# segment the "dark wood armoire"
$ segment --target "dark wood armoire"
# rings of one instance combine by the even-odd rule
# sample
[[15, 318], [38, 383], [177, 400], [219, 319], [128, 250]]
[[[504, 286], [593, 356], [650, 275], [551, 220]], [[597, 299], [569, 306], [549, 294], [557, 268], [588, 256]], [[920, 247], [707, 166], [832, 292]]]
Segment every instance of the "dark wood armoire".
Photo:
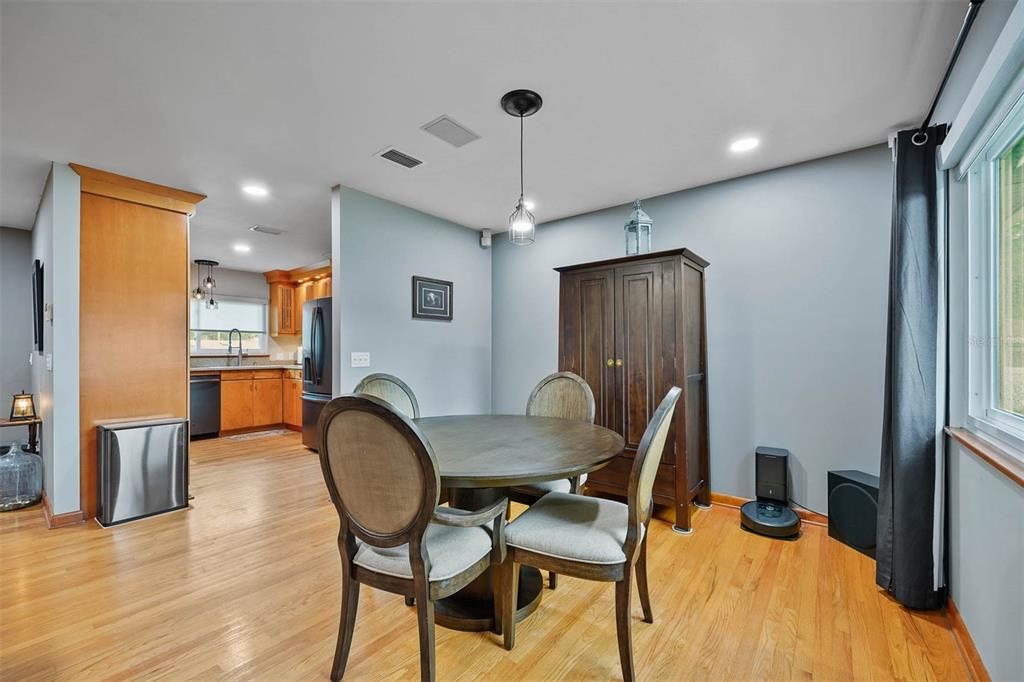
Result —
[[625, 497], [633, 458], [649, 420], [669, 388], [674, 385], [683, 389], [654, 486], [654, 502], [674, 507], [677, 531], [690, 532], [690, 501], [709, 504], [709, 452], [704, 269], [710, 264], [686, 248], [557, 268], [560, 275], [559, 369], [581, 375], [593, 389], [597, 405], [596, 422], [623, 435], [626, 451], [605, 467], [589, 474], [587, 489]]

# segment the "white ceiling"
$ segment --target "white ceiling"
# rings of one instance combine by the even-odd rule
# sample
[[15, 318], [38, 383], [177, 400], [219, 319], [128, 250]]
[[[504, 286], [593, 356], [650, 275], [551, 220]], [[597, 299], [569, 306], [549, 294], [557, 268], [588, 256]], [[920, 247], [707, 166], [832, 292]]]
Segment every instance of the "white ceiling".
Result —
[[[49, 160], [72, 161], [209, 195], [193, 222], [193, 254], [249, 271], [293, 267], [322, 260], [329, 250], [330, 186], [341, 183], [474, 228], [503, 229], [518, 193], [518, 125], [497, 107], [501, 94], [519, 86], [538, 90], [546, 100], [541, 112], [526, 121], [526, 184], [540, 222], [886, 141], [888, 131], [923, 117], [950, 52], [966, 3], [958, 1], [797, 1], [606, 3], [391, 2], [49, 3], [3, 1], [0, 49], [0, 225], [30, 229]], [[455, 149], [419, 129], [445, 113], [482, 137]], [[389, 144], [427, 161], [410, 171], [373, 157]], [[762, 147], [740, 158], [727, 152], [728, 142], [745, 133], [762, 137]], [[248, 180], [264, 183], [272, 194], [261, 201], [244, 196], [238, 188]], [[264, 237], [246, 231], [254, 222], [288, 230], [282, 237]], [[248, 241], [254, 250], [245, 257], [231, 251], [233, 241]]]

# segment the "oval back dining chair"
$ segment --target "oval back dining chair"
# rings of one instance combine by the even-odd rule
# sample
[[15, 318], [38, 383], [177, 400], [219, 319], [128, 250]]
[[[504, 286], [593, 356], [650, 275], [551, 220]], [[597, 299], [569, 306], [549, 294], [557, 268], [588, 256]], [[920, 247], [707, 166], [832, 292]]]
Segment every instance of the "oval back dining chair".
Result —
[[419, 418], [420, 414], [418, 403], [414, 394], [409, 386], [397, 377], [384, 373], [374, 373], [363, 378], [353, 392], [374, 396], [383, 400], [391, 405], [410, 418], [414, 419]]
[[[571, 372], [557, 372], [544, 377], [533, 389], [527, 402], [526, 415], [558, 418], [593, 423], [596, 415], [596, 402], [591, 388], [583, 378]], [[530, 505], [549, 492], [578, 492], [586, 479], [586, 474], [575, 478], [541, 482], [514, 488], [511, 492], [511, 499], [522, 504]], [[554, 590], [557, 585], [557, 574], [552, 571], [549, 575], [549, 587]]]
[[593, 423], [596, 415], [596, 403], [592, 390], [583, 378], [571, 372], [557, 372], [543, 378], [532, 391], [527, 403], [526, 412], [527, 416], [541, 416], [583, 421]]
[[420, 648], [421, 680], [435, 679], [434, 628], [434, 602], [460, 590], [504, 558], [504, 520], [508, 501], [503, 499], [480, 512], [455, 511], [437, 507], [440, 485], [437, 464], [431, 446], [413, 422], [385, 400], [367, 395], [348, 395], [331, 400], [322, 411], [319, 425], [323, 445], [319, 454], [323, 476], [340, 520], [338, 544], [342, 567], [341, 617], [331, 680], [339, 680], [344, 674], [352, 641], [361, 583], [416, 600]]
[[649, 520], [652, 514], [653, 486], [681, 390], [672, 386], [653, 415], [644, 433], [635, 456], [627, 488], [627, 503], [557, 492], [547, 494], [507, 526], [506, 539], [509, 554], [502, 566], [502, 607], [501, 628], [506, 649], [512, 649], [515, 641], [515, 613], [512, 606], [517, 601], [518, 565], [526, 565], [588, 580], [615, 582], [617, 639], [623, 677], [628, 682], [634, 679], [630, 616], [631, 578], [635, 569], [639, 595], [645, 622], [653, 622], [648, 585], [646, 561]]

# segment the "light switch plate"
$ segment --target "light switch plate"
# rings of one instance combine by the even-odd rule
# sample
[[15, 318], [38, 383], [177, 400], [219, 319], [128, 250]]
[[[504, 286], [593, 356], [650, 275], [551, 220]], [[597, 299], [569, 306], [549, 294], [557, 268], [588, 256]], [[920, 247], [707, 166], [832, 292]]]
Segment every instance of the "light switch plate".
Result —
[[351, 367], [370, 367], [370, 352], [351, 352]]
[[52, 371], [53, 365], [53, 358], [52, 354], [48, 353], [45, 356], [45, 362], [47, 371]]

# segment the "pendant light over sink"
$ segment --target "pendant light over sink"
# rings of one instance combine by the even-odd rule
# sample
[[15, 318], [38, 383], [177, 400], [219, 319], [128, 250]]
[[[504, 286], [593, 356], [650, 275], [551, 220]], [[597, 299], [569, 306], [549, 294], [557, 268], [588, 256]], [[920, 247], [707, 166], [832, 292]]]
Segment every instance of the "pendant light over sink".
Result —
[[520, 194], [515, 209], [509, 218], [509, 241], [514, 244], [521, 245], [527, 245], [534, 242], [536, 225], [534, 216], [526, 205], [524, 189], [524, 152], [523, 148], [524, 128], [524, 119], [540, 110], [543, 100], [539, 94], [530, 90], [521, 89], [508, 92], [501, 98], [501, 107], [507, 114], [520, 118]]
[[[219, 308], [219, 304], [214, 297], [214, 290], [216, 286], [216, 282], [213, 276], [213, 271], [214, 267], [218, 266], [220, 262], [204, 259], [197, 259], [193, 262], [197, 265], [196, 272], [197, 287], [191, 293], [192, 297], [197, 300], [202, 300], [206, 299], [206, 307], [209, 309], [215, 309]], [[205, 266], [207, 274], [205, 278], [202, 278], [202, 272], [201, 268]]]

